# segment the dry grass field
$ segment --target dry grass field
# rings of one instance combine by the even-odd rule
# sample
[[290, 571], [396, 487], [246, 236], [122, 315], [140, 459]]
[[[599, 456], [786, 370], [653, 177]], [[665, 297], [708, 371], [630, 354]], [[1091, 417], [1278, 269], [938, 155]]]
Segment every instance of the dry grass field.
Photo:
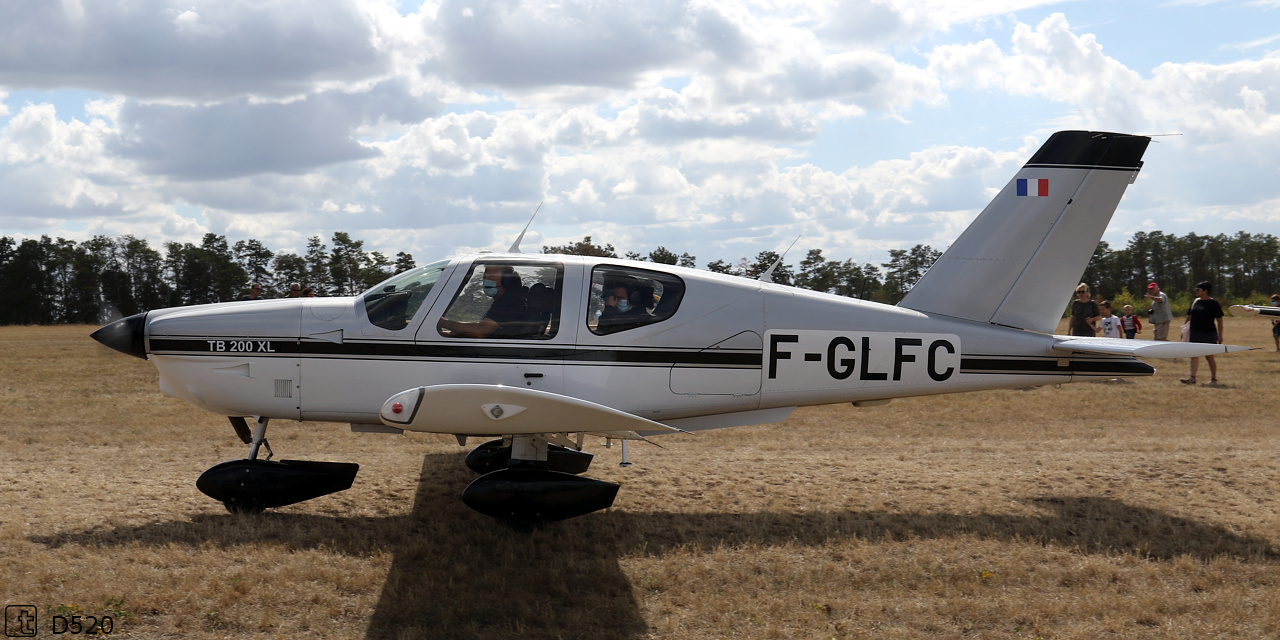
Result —
[[159, 394], [153, 366], [103, 348], [88, 338], [91, 327], [0, 327], [0, 601], [39, 606], [41, 637], [49, 637], [52, 614], [112, 615], [116, 633], [135, 638], [314, 637], [329, 638], [1280, 638], [1280, 363], [1264, 318], [1227, 319], [1228, 341], [1261, 349], [1219, 358], [1221, 386], [1183, 386], [1188, 362], [1154, 361], [1160, 372], [1149, 378], [902, 400], [878, 407], [830, 406], [798, 410], [785, 424], [663, 437], [664, 448], [632, 446], [632, 468], [619, 468], [619, 450], [597, 448], [591, 476], [624, 484], [613, 509], [521, 534], [467, 509], [458, 496], [473, 476], [461, 463], [465, 451], [448, 436], [352, 434], [346, 425], [273, 421], [269, 435], [278, 457], [359, 462], [361, 473], [348, 491], [259, 515], [233, 515], [195, 490], [194, 479], [208, 466], [246, 453], [225, 420]]

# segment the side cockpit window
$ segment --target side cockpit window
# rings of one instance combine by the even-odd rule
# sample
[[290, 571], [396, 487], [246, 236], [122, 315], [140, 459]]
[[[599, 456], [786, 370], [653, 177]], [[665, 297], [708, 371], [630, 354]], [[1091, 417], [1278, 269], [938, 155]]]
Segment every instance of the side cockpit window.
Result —
[[506, 260], [477, 260], [471, 267], [463, 284], [438, 323], [438, 333], [444, 337], [538, 339], [551, 339], [557, 334], [560, 315], [564, 269], [561, 263], [531, 263]]
[[660, 322], [669, 318], [675, 313], [684, 294], [685, 288], [683, 281], [675, 275], [643, 269], [609, 265], [599, 265], [592, 270], [591, 299], [588, 304], [587, 323], [589, 329], [597, 335], [605, 335]]
[[393, 331], [404, 329], [412, 319], [448, 265], [450, 260], [444, 260], [406, 271], [376, 285], [364, 293], [364, 305], [369, 321], [376, 326]]

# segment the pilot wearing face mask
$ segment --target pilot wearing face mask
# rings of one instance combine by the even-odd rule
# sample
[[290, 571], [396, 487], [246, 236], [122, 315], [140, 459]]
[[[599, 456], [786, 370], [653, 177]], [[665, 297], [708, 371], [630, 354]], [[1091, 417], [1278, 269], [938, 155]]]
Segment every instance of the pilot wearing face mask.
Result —
[[439, 330], [451, 332], [447, 335], [458, 337], [489, 338], [520, 337], [529, 333], [527, 304], [520, 278], [512, 267], [499, 265], [486, 265], [482, 282], [482, 289], [485, 295], [494, 300], [480, 321], [472, 323], [455, 321], [442, 318], [438, 324]]

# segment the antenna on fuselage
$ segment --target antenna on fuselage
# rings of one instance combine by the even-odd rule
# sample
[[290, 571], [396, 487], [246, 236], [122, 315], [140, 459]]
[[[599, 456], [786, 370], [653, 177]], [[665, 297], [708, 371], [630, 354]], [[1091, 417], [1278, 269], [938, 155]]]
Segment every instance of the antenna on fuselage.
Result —
[[771, 283], [774, 270], [779, 266], [787, 253], [802, 236], [802, 234], [796, 238], [768, 269], [759, 276], [758, 280], [764, 282]]
[[519, 246], [527, 230], [541, 207], [541, 201], [531, 217], [526, 226], [520, 233], [508, 251], [508, 253], [521, 253]]

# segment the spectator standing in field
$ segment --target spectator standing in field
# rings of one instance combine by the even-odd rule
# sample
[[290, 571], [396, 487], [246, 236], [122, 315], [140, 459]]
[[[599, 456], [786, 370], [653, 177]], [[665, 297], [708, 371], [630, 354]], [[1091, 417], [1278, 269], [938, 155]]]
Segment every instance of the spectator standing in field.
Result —
[[1153, 339], [1167, 342], [1169, 326], [1173, 318], [1166, 294], [1162, 293], [1156, 282], [1151, 282], [1148, 286], [1148, 291], [1143, 296], [1151, 301], [1150, 314], [1149, 318], [1153, 328]]
[[1080, 283], [1075, 290], [1077, 298], [1071, 305], [1071, 317], [1069, 323], [1069, 333], [1073, 336], [1080, 336], [1095, 337], [1099, 330], [1095, 324], [1101, 318], [1101, 311], [1097, 302], [1091, 300], [1088, 286], [1084, 283]]
[[242, 301], [255, 300], [259, 300], [263, 299], [261, 294], [262, 290], [261, 285], [256, 282], [251, 284], [249, 293], [241, 298]]
[[[1272, 333], [1277, 353], [1280, 352], [1280, 318], [1273, 318], [1271, 322], [1273, 326]], [[1273, 294], [1271, 297], [1271, 302], [1273, 306], [1280, 306], [1280, 294]]]
[[300, 297], [301, 293], [301, 287], [299, 283], [295, 282], [290, 283], [288, 297], [291, 298], [295, 298]]
[[1120, 318], [1112, 314], [1112, 307], [1110, 302], [1104, 300], [1099, 303], [1101, 311], [1102, 317], [1099, 323], [1104, 337], [1113, 338], [1122, 338], [1122, 322]]
[[[1219, 303], [1210, 296], [1212, 285], [1208, 281], [1197, 283], [1194, 289], [1196, 299], [1192, 304], [1185, 322], [1189, 326], [1188, 341], [1194, 343], [1223, 344], [1223, 312]], [[1190, 363], [1190, 377], [1180, 380], [1185, 384], [1195, 384], [1199, 361], [1199, 357], [1192, 357]], [[1205, 356], [1210, 368], [1211, 378], [1210, 384], [1216, 384], [1218, 380], [1216, 374], [1216, 362], [1214, 356]]]
[[1123, 309], [1124, 315], [1121, 317], [1122, 327], [1125, 339], [1134, 339], [1136, 333], [1141, 333], [1142, 325], [1138, 316], [1134, 314], [1134, 310], [1132, 305], [1125, 305]]

